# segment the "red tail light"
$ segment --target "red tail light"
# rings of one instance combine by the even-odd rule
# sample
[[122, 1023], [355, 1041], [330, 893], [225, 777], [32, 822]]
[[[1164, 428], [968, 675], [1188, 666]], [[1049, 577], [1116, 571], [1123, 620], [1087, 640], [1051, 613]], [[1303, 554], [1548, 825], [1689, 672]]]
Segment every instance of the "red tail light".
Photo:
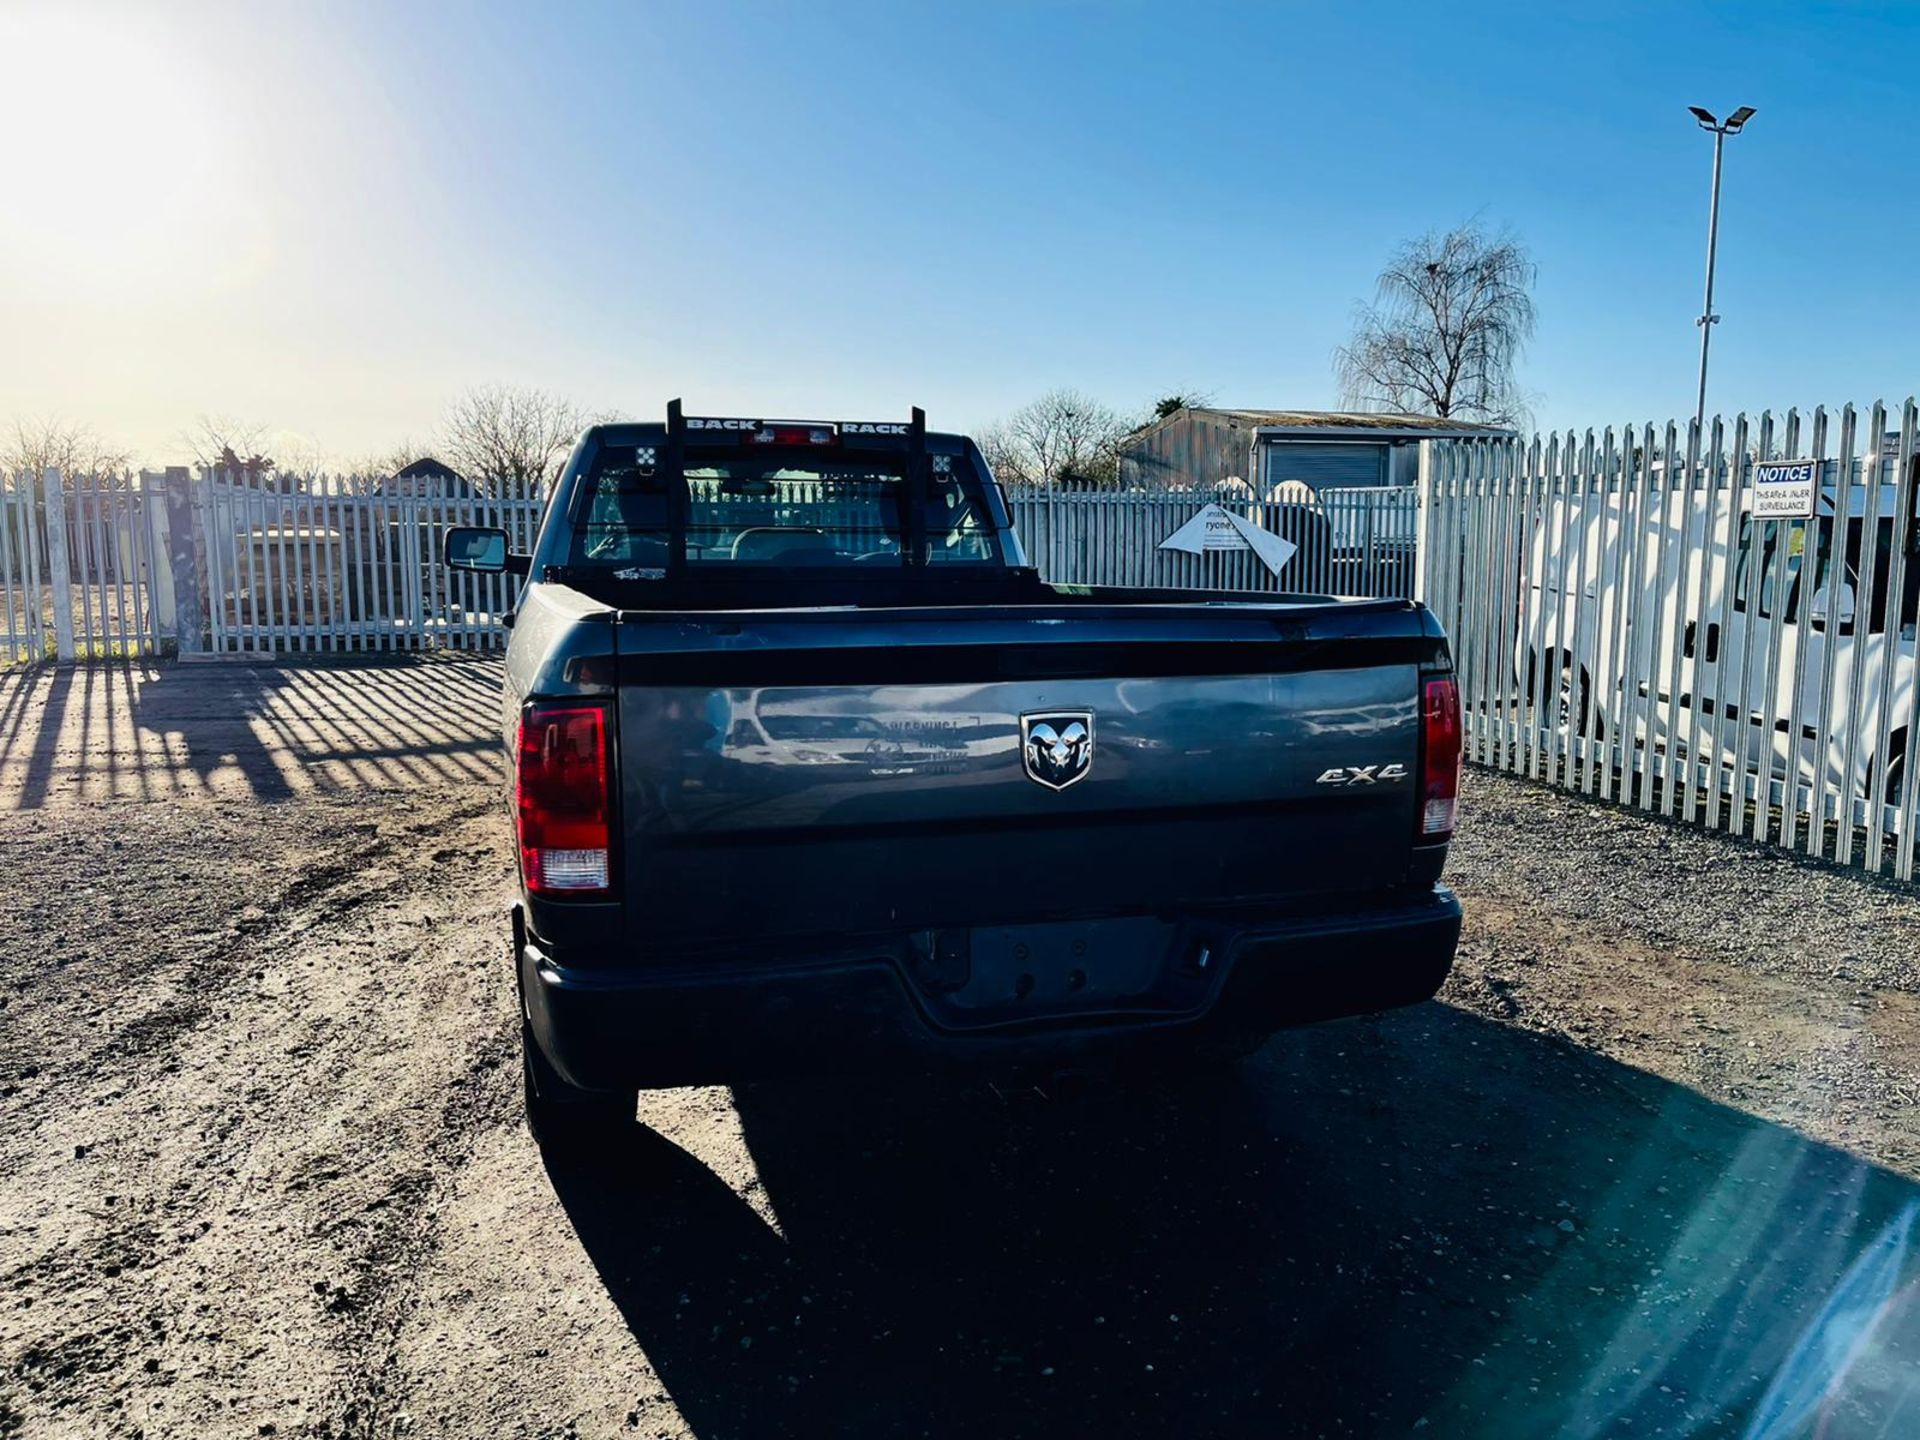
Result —
[[1462, 733], [1458, 691], [1454, 677], [1427, 678], [1423, 687], [1422, 704], [1420, 837], [1429, 841], [1449, 838], [1454, 829], [1462, 745]]
[[535, 702], [522, 714], [516, 756], [515, 792], [517, 828], [523, 878], [529, 894], [567, 898], [607, 898], [611, 893], [611, 771], [606, 708], [577, 702]]

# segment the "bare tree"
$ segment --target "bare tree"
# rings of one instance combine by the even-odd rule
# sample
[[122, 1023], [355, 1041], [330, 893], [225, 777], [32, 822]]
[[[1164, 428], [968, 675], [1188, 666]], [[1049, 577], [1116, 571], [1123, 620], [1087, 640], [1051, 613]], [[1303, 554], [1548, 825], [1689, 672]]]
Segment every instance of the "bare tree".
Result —
[[1003, 421], [995, 421], [976, 430], [973, 437], [990, 469], [1001, 484], [1030, 484], [1036, 481], [1019, 446]]
[[202, 414], [191, 429], [183, 434], [182, 441], [200, 467], [220, 471], [231, 477], [256, 484], [275, 468], [275, 462], [268, 454], [271, 427], [263, 423], [238, 420], [228, 415]]
[[443, 422], [440, 449], [446, 461], [473, 483], [483, 487], [502, 485], [519, 493], [531, 493], [554, 480], [577, 438], [593, 417], [570, 401], [538, 389], [495, 385], [472, 389], [452, 403]]
[[1381, 409], [1504, 424], [1524, 419], [1527, 399], [1515, 379], [1515, 362], [1534, 329], [1535, 311], [1529, 292], [1537, 271], [1526, 249], [1508, 232], [1491, 235], [1471, 223], [1442, 234], [1431, 232], [1403, 245], [1379, 277], [1376, 303], [1359, 308], [1352, 341], [1336, 352], [1335, 362], [1344, 402], [1356, 409]]
[[330, 453], [314, 436], [277, 429], [270, 437], [269, 444], [276, 470], [283, 474], [289, 474], [301, 477], [303, 482], [309, 482], [328, 468], [332, 458]]
[[11, 439], [0, 443], [0, 475], [12, 474], [30, 477], [36, 483], [46, 469], [57, 469], [67, 478], [120, 472], [128, 468], [132, 460], [130, 453], [108, 445], [83, 424], [65, 422], [51, 417], [39, 420], [15, 422]]
[[1058, 387], [984, 429], [975, 440], [1002, 483], [1057, 483], [1068, 478], [1109, 485], [1117, 479], [1119, 446], [1134, 427], [1130, 421], [1111, 408], [1075, 389]]
[[448, 463], [438, 442], [419, 442], [410, 436], [404, 436], [397, 442], [342, 459], [341, 466], [343, 473], [361, 477], [378, 478], [390, 477], [414, 462], [425, 459]]

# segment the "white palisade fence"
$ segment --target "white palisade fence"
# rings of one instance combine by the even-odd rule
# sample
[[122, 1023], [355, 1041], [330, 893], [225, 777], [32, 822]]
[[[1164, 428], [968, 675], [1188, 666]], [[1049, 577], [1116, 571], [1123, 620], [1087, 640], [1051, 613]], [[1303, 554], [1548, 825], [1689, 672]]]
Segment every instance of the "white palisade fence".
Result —
[[[1915, 864], [1916, 610], [1920, 597], [1920, 554], [1916, 554], [1916, 409], [1911, 399], [1893, 415], [1883, 406], [1714, 419], [1701, 431], [1668, 423], [1513, 441], [1433, 443], [1425, 486], [1423, 594], [1451, 635], [1461, 684], [1469, 761], [1694, 824], [1910, 880]], [[1811, 461], [1814, 515], [1798, 519], [1754, 514], [1763, 461]]]
[[[545, 491], [495, 484], [339, 476], [173, 471], [135, 475], [10, 477], [0, 487], [0, 664], [152, 654], [165, 649], [251, 657], [503, 647], [519, 580], [454, 574], [441, 561], [442, 536], [453, 525], [501, 526], [517, 551], [531, 550], [545, 506]], [[1061, 487], [1013, 487], [1007, 496], [1030, 557], [1048, 579], [1073, 584], [1403, 596], [1413, 594], [1418, 497], [1411, 488], [1353, 489], [1260, 502], [1245, 490], [1093, 491]], [[1239, 524], [1286, 539], [1295, 550], [1276, 575], [1244, 544], [1192, 554], [1159, 546], [1212, 503], [1228, 509]]]
[[155, 603], [161, 559], [156, 522], [158, 492], [147, 485], [151, 477], [123, 474], [72, 476], [51, 472], [0, 476], [0, 666], [54, 659], [109, 658], [154, 653], [162, 643], [162, 618]]
[[[1404, 597], [1413, 596], [1419, 496], [1411, 486], [1335, 489], [1284, 499], [1259, 500], [1244, 488], [1138, 491], [1042, 486], [1007, 486], [1007, 502], [1029, 557], [1046, 579], [1059, 583]], [[1277, 573], [1269, 569], [1250, 548], [1239, 547], [1196, 554], [1159, 547], [1210, 504], [1217, 504], [1254, 527], [1287, 540], [1296, 551]]]

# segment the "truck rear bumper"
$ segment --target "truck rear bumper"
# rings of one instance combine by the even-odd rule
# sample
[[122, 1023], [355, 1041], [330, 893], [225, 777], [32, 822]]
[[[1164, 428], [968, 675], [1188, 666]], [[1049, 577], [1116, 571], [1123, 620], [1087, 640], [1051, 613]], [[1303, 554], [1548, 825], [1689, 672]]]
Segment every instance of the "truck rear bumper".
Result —
[[1056, 1016], [1031, 1023], [960, 1029], [941, 1024], [898, 958], [870, 953], [787, 964], [761, 957], [650, 970], [569, 965], [532, 943], [519, 944], [520, 989], [535, 1042], [564, 1079], [581, 1088], [607, 1090], [731, 1082], [800, 1074], [923, 1070], [955, 1066], [1009, 1071], [1101, 1065], [1141, 1052], [1270, 1033], [1280, 1028], [1413, 1004], [1433, 996], [1450, 970], [1461, 923], [1461, 906], [1449, 888], [1436, 887], [1364, 909], [1236, 920], [1213, 960], [1220, 968], [1203, 1001], [1182, 1015]]

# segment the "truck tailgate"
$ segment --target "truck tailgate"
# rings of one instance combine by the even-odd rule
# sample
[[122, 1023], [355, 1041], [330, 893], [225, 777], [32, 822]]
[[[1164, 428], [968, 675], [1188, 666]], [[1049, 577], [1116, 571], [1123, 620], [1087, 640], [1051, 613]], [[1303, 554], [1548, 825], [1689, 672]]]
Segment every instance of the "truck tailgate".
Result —
[[[639, 949], [670, 948], [675, 941], [833, 935], [1124, 913], [1153, 914], [1380, 888], [1407, 873], [1415, 838], [1419, 673], [1445, 654], [1425, 613], [1396, 602], [1305, 605], [1075, 605], [846, 612], [623, 613], [617, 626], [622, 859], [630, 936]], [[1022, 717], [1059, 737], [1084, 716], [1091, 754], [1082, 771], [1075, 736], [1067, 771], [1029, 762]]]

